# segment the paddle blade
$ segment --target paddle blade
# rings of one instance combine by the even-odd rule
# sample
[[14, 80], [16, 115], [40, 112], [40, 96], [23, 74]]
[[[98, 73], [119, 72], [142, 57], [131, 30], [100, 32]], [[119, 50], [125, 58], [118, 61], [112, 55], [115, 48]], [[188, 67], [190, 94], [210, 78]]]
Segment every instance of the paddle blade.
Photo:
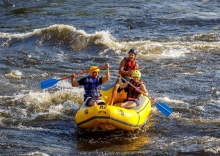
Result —
[[44, 81], [43, 81], [40, 83], [41, 89], [45, 89], [51, 87], [56, 84], [59, 80], [60, 79], [49, 79]]
[[156, 102], [156, 105], [159, 110], [165, 115], [168, 117], [173, 111], [172, 109], [165, 104], [158, 102]]

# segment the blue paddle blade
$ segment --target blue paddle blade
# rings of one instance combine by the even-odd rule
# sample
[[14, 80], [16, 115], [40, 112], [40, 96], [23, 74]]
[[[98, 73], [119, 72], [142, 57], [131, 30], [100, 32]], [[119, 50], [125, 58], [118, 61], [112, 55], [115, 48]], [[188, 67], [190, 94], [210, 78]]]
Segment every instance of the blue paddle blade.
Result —
[[165, 115], [168, 117], [173, 111], [172, 109], [165, 104], [164, 103], [156, 102], [156, 105], [159, 110]]
[[51, 87], [56, 84], [59, 80], [60, 79], [49, 79], [44, 81], [43, 81], [40, 83], [41, 89], [45, 89]]

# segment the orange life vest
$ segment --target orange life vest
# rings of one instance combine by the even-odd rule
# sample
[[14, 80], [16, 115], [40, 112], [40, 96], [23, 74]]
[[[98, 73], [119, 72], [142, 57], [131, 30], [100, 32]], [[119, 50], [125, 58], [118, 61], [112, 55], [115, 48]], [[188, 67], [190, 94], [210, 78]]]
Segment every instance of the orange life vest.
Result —
[[124, 69], [122, 70], [126, 71], [130, 71], [135, 70], [136, 64], [136, 60], [132, 61], [127, 57], [123, 59], [127, 62], [125, 62]]

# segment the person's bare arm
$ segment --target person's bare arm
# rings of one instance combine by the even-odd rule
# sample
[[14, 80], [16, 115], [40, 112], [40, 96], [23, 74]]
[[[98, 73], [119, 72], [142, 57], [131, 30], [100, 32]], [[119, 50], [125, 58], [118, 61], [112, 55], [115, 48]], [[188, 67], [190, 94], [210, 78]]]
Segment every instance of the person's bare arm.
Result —
[[148, 92], [145, 85], [143, 83], [140, 85], [140, 89], [145, 96], [148, 96]]
[[104, 77], [102, 77], [102, 82], [105, 83], [110, 79], [109, 65], [108, 62], [106, 65], [105, 63], [106, 69], [106, 76]]
[[76, 75], [74, 73], [71, 79], [71, 80], [72, 87], [76, 87], [81, 85], [75, 80]]
[[135, 70], [138, 70], [139, 68], [139, 66], [136, 62]]
[[128, 71], [123, 70], [124, 68], [124, 66], [126, 62], [124, 59], [120, 62], [119, 70], [119, 74], [122, 75], [130, 75], [130, 72]]
[[121, 76], [122, 75], [118, 74], [117, 79], [118, 79], [118, 83], [121, 89], [122, 88], [126, 88], [128, 85], [127, 81], [126, 83], [122, 83]]

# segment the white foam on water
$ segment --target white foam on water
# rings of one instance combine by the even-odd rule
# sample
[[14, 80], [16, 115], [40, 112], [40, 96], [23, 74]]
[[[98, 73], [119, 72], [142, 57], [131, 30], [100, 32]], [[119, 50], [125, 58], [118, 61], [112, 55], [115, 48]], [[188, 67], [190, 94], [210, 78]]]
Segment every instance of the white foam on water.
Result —
[[162, 140], [156, 141], [155, 143], [159, 149], [160, 148], [165, 149], [168, 151], [172, 149], [173, 151], [174, 149], [173, 153], [178, 152], [184, 152], [182, 153], [188, 152], [192, 152], [203, 151], [210, 152], [215, 154], [219, 153], [220, 143], [220, 139], [218, 138], [207, 136], [198, 136], [200, 137], [194, 136], [188, 136], [184, 137], [180, 138], [182, 139], [176, 138], [178, 139], [172, 138], [172, 139], [170, 143], [165, 142]]
[[166, 103], [168, 105], [172, 104], [176, 105], [180, 105], [185, 107], [188, 108], [189, 106], [189, 104], [183, 101], [179, 100], [171, 99], [168, 97], [158, 97], [157, 100], [158, 101], [162, 100], [161, 101], [161, 102]]
[[36, 151], [37, 152], [30, 152], [22, 154], [19, 154], [19, 156], [50, 156], [50, 155], [45, 153]]
[[10, 72], [6, 73], [5, 76], [6, 78], [13, 79], [21, 79], [23, 76], [22, 72], [18, 70], [12, 70], [14, 69], [10, 70]]

